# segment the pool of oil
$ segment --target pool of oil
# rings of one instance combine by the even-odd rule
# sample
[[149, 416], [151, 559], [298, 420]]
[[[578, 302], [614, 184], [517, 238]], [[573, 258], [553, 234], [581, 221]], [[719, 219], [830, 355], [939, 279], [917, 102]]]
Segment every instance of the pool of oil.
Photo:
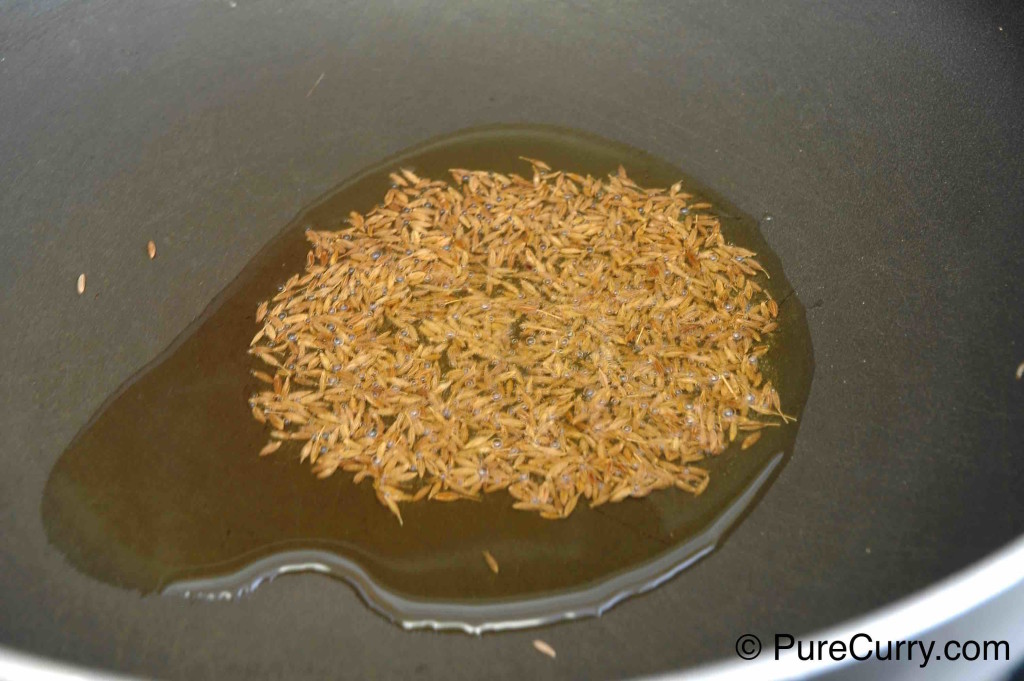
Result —
[[[597, 614], [628, 596], [651, 589], [714, 549], [759, 498], [791, 453], [813, 374], [813, 357], [805, 312], [754, 221], [668, 163], [634, 148], [573, 131], [537, 126], [500, 126], [465, 131], [420, 145], [363, 171], [307, 208], [259, 253], [176, 341], [107, 400], [54, 465], [44, 492], [42, 512], [50, 541], [80, 570], [104, 582], [139, 591], [208, 600], [232, 600], [283, 574], [313, 571], [346, 580], [373, 609], [406, 628], [451, 628], [477, 633]], [[342, 473], [320, 481], [286, 449], [263, 459], [256, 455], [267, 439], [262, 426], [252, 419], [246, 400], [259, 386], [249, 373], [255, 363], [245, 352], [256, 329], [254, 311], [287, 277], [303, 268], [308, 248], [303, 229], [336, 229], [351, 210], [368, 211], [390, 187], [389, 172], [405, 166], [424, 176], [448, 179], [447, 168], [456, 167], [527, 173], [529, 169], [519, 156], [543, 159], [555, 168], [594, 174], [612, 173], [621, 163], [642, 186], [667, 186], [682, 179], [689, 190], [713, 202], [728, 240], [758, 252], [771, 277], [762, 282], [780, 303], [780, 324], [764, 366], [796, 422], [768, 430], [755, 446], [742, 452], [735, 446], [710, 461], [711, 485], [699, 498], [675, 489], [593, 509], [581, 507], [566, 520], [550, 521], [513, 509], [507, 493], [486, 494], [481, 502], [417, 503], [403, 507], [404, 526], [376, 501], [369, 482], [356, 486]], [[497, 575], [490, 570], [481, 553], [488, 550], [501, 565]]]

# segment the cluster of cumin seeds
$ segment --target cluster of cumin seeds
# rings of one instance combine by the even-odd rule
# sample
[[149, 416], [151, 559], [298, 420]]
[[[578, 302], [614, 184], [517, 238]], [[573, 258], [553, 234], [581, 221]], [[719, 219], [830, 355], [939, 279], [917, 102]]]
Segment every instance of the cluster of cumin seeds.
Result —
[[312, 246], [304, 272], [294, 276], [256, 311], [260, 328], [249, 349], [270, 368], [253, 373], [268, 386], [250, 400], [254, 417], [272, 428], [265, 455], [289, 439], [303, 442], [301, 454], [322, 478], [342, 469], [359, 481], [370, 477], [378, 498], [401, 520], [399, 503], [424, 499], [452, 501], [506, 488], [518, 507], [551, 518], [568, 517], [582, 497], [593, 506], [674, 486], [699, 495], [709, 483], [708, 471], [697, 463], [740, 438], [745, 448], [783, 418], [777, 393], [758, 369], [779, 308], [755, 280], [764, 271], [751, 252], [725, 242], [718, 218], [677, 184], [668, 189], [641, 189], [622, 170], [604, 180], [553, 170], [529, 158], [533, 177], [454, 169], [452, 183], [421, 178], [407, 169], [395, 174], [383, 202], [365, 215], [354, 213], [338, 231], [306, 231]]

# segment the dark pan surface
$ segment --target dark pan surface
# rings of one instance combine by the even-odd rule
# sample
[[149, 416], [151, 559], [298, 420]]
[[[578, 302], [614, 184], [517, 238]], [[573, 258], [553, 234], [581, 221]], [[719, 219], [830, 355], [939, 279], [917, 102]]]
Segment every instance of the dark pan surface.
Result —
[[[0, 642], [60, 659], [167, 678], [314, 677], [349, 674], [357, 678], [612, 677], [662, 671], [729, 656], [740, 633], [802, 632], [866, 612], [964, 567], [1024, 531], [1024, 386], [1012, 374], [1024, 357], [1024, 172], [1024, 75], [1021, 10], [969, 3], [738, 3], [593, 4], [282, 3], [236, 1], [164, 3], [14, 3], [0, 9], [0, 350], [4, 368], [0, 391]], [[313, 577], [283, 579], [242, 602], [219, 607], [136, 595], [78, 575], [46, 541], [38, 508], [49, 469], [71, 438], [113, 390], [167, 345], [298, 210], [357, 169], [421, 140], [465, 127], [499, 122], [536, 122], [580, 128], [648, 150], [682, 167], [749, 213], [773, 215], [765, 232], [807, 308], [818, 367], [793, 458], [762, 502], [716, 554], [653, 593], [622, 605], [599, 619], [483, 638], [403, 632], [367, 610], [346, 586]], [[538, 635], [560, 651], [554, 663], [529, 646]], [[87, 271], [88, 293], [79, 299], [73, 282]], [[142, 255], [149, 238], [160, 248], [153, 264]]]

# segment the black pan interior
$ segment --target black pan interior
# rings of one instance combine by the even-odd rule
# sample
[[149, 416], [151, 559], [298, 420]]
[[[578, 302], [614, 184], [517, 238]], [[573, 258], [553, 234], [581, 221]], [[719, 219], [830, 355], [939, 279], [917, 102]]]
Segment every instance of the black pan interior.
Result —
[[[671, 670], [731, 655], [739, 634], [809, 631], [883, 605], [973, 562], [1024, 531], [1024, 386], [1013, 373], [1023, 359], [1024, 85], [1021, 11], [1011, 3], [858, 2], [688, 3], [374, 3], [218, 1], [61, 3], [56, 0], [0, 7], [0, 309], [3, 373], [0, 392], [0, 643], [64, 660], [164, 678], [318, 677], [345, 674], [360, 678], [608, 678]], [[774, 486], [723, 549], [668, 584], [595, 619], [529, 632], [481, 637], [403, 632], [367, 610], [348, 587], [316, 577], [284, 579], [230, 606], [193, 604], [117, 590], [75, 572], [46, 541], [38, 508], [49, 469], [77, 430], [116, 387], [165, 347], [299, 209], [361, 167], [425, 139], [466, 127], [505, 121], [571, 126], [646, 149], [680, 166], [752, 215], [766, 215], [765, 233], [807, 309], [818, 367], [794, 456]], [[529, 645], [538, 636], [560, 651], [554, 663]], [[158, 261], [139, 257], [150, 238], [158, 243]], [[86, 271], [88, 292], [79, 299], [73, 283]]]

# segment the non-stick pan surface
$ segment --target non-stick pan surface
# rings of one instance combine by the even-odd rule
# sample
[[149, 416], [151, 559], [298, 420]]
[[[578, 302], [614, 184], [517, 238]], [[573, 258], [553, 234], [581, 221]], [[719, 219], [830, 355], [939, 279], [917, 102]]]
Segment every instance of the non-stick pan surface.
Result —
[[[165, 678], [351, 677], [364, 678], [611, 678], [673, 669], [730, 656], [740, 633], [814, 630], [885, 604], [975, 561], [1024, 531], [1024, 386], [1013, 373], [1023, 359], [1024, 81], [1021, 11], [971, 3], [619, 3], [366, 3], [233, 1], [167, 2], [7, 3], [0, 11], [0, 352], [0, 642], [57, 659]], [[465, 127], [498, 122], [535, 122], [575, 127], [644, 148], [678, 164], [753, 215], [769, 214], [765, 232], [807, 308], [818, 368], [794, 455], [774, 486], [721, 550], [664, 586], [594, 619], [553, 627], [538, 634], [560, 652], [555, 662], [531, 649], [535, 631], [475, 637], [404, 632], [369, 611], [345, 585], [312, 576], [284, 579], [232, 604], [198, 604], [122, 591], [78, 574], [47, 541], [40, 519], [40, 497], [51, 466], [78, 429], [117, 386], [160, 351], [300, 208], [359, 168], [421, 140]], [[159, 245], [158, 261], [137, 257], [151, 238]], [[89, 274], [85, 297], [74, 293], [79, 272]]]

